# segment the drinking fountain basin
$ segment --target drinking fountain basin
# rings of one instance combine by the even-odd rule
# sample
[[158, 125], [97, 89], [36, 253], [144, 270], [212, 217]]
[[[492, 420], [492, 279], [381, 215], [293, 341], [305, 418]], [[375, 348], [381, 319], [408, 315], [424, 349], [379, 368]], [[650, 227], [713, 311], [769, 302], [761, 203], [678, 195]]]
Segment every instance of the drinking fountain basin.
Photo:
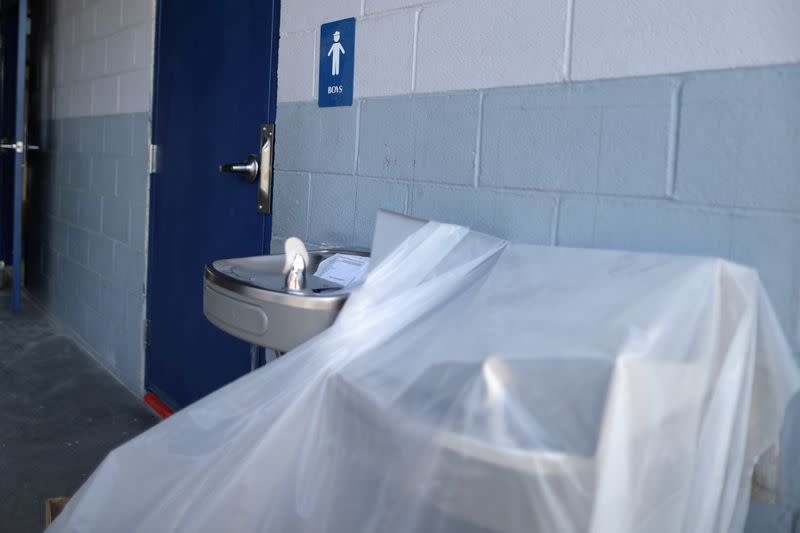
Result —
[[[338, 254], [369, 257], [369, 252], [362, 250], [325, 249], [308, 252], [308, 261], [300, 260], [302, 283], [297, 284], [297, 271], [285, 272], [286, 258], [285, 254], [219, 260], [206, 264], [204, 276], [204, 315], [216, 326], [239, 339], [280, 352], [287, 352], [329, 327], [334, 321], [350, 293], [348, 288], [322, 279], [314, 275], [322, 261]], [[295, 256], [295, 269], [298, 261]]]

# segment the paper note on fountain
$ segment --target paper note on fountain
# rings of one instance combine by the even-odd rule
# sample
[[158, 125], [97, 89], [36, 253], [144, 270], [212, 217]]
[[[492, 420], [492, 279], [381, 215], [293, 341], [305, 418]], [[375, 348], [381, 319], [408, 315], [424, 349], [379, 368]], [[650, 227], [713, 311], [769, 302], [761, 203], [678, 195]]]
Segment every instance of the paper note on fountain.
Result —
[[359, 283], [364, 277], [367, 271], [369, 264], [369, 258], [367, 257], [338, 253], [322, 261], [321, 261], [314, 275], [327, 281], [346, 287]]

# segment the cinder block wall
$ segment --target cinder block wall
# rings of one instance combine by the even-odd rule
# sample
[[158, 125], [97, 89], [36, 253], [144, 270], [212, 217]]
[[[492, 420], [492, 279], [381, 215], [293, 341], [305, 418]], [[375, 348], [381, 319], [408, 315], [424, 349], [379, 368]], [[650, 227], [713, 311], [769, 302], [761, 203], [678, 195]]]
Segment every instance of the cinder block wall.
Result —
[[[562, 0], [554, 3], [541, 0], [298, 0], [282, 4], [279, 68], [273, 248], [293, 234], [313, 243], [369, 245], [375, 209], [384, 207], [413, 215], [460, 223], [521, 242], [721, 256], [757, 267], [794, 349], [800, 352], [800, 33], [800, 4], [793, 0], [764, 0], [683, 2], [655, 0]], [[353, 107], [319, 109], [316, 102], [320, 23], [356, 16], [355, 99]], [[749, 531], [788, 531], [800, 504], [799, 471], [800, 430], [793, 409], [784, 438], [784, 505], [776, 508], [752, 506]]]
[[42, 151], [32, 157], [27, 218], [26, 284], [33, 297], [107, 368], [137, 395], [143, 392], [143, 333], [148, 174], [147, 170], [155, 6], [154, 0], [40, 0], [32, 2], [31, 142], [42, 144]]

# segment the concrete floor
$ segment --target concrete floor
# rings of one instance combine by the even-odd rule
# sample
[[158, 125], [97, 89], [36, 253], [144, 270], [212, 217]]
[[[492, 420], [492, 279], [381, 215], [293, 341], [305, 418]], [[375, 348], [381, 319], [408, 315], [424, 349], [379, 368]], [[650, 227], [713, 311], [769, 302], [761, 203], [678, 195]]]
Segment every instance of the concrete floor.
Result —
[[109, 451], [155, 424], [158, 420], [144, 404], [66, 336], [61, 335], [31, 303], [25, 302], [23, 311], [17, 315], [11, 314], [9, 291], [0, 291], [0, 533], [42, 532], [44, 522], [44, 502], [47, 497], [72, 495]]

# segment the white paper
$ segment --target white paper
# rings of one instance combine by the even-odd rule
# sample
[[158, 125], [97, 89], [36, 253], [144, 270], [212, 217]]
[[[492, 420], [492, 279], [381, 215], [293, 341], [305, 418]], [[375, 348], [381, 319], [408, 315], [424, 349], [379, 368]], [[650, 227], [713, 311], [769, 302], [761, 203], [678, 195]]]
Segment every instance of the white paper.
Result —
[[320, 262], [320, 263], [314, 275], [329, 282], [335, 283], [344, 287], [348, 287], [361, 281], [366, 273], [369, 265], [369, 258], [367, 257], [338, 253]]

